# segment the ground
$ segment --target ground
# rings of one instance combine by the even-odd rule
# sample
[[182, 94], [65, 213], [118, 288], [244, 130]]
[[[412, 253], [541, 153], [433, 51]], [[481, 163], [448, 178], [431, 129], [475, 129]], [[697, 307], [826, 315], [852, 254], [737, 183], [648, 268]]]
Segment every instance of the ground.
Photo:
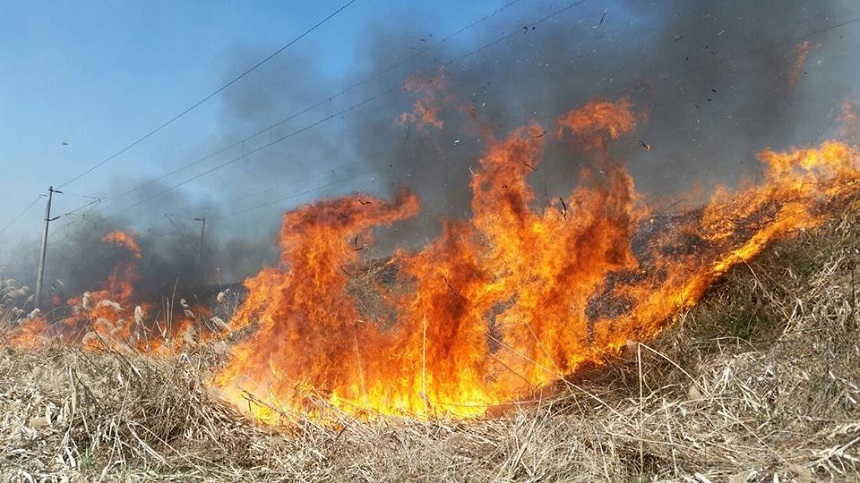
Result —
[[99, 353], [64, 347], [35, 350], [0, 348], [0, 481], [454, 481], [855, 481], [860, 480], [860, 321], [857, 308], [856, 266], [860, 256], [860, 218], [852, 208], [818, 229], [802, 231], [770, 248], [764, 255], [734, 269], [714, 285], [700, 304], [682, 315], [654, 341], [632, 342], [621, 353], [607, 356], [605, 364], [581, 370], [546, 393], [473, 421], [418, 421], [402, 417], [363, 422], [345, 416], [327, 425], [300, 418], [281, 428], [259, 426], [213, 395], [206, 385], [212, 369], [222, 362], [229, 346], [221, 341], [166, 358], [147, 357], [125, 351]]

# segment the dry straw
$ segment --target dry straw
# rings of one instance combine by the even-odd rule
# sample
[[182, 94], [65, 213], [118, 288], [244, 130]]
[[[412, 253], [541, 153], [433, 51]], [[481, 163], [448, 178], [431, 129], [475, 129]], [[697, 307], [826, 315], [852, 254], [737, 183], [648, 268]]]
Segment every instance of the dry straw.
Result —
[[256, 426], [211, 395], [204, 382], [223, 357], [223, 346], [200, 347], [191, 352], [157, 360], [124, 351], [95, 353], [60, 347], [37, 352], [0, 349], [0, 479], [11, 481], [560, 481], [665, 481], [708, 482], [860, 480], [860, 340], [855, 273], [860, 255], [860, 226], [857, 215], [847, 214], [824, 227], [778, 244], [763, 257], [729, 273], [694, 310], [680, 315], [678, 322], [655, 342], [633, 343], [602, 367], [584, 368], [576, 377], [559, 384], [551, 397], [513, 406], [507, 412], [471, 422], [384, 419], [366, 424], [342, 414], [335, 428], [296, 416], [289, 427], [277, 429]]

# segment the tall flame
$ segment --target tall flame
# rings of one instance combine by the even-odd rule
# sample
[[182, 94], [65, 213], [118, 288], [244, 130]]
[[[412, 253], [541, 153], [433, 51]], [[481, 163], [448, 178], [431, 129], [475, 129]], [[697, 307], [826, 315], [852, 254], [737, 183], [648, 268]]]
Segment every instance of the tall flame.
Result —
[[[651, 206], [637, 193], [632, 176], [612, 153], [612, 142], [629, 135], [646, 116], [634, 111], [630, 99], [595, 100], [558, 117], [548, 129], [571, 147], [567, 152], [585, 159], [574, 190], [555, 200], [538, 200], [527, 178], [541, 164], [544, 146], [554, 140], [538, 122], [527, 124], [498, 139], [490, 136], [470, 180], [472, 217], [465, 221], [444, 221], [442, 234], [420, 251], [399, 250], [386, 260], [363, 257], [375, 229], [414, 216], [419, 210], [419, 198], [404, 189], [391, 201], [363, 194], [321, 201], [285, 213], [280, 237], [281, 263], [247, 280], [248, 296], [230, 323], [197, 334], [198, 339], [221, 338], [240, 328], [246, 337], [232, 348], [229, 360], [214, 376], [211, 384], [225, 398], [264, 422], [277, 423], [299, 411], [325, 420], [339, 412], [357, 416], [476, 417], [497, 406], [531, 396], [588, 363], [599, 364], [630, 341], [653, 338], [678, 312], [695, 304], [714, 281], [732, 267], [757, 255], [773, 240], [821, 223], [827, 213], [847, 205], [860, 187], [860, 154], [855, 146], [836, 141], [782, 152], [768, 149], [759, 153], [765, 179], [737, 190], [719, 188], [704, 207], [671, 213]], [[8, 345], [33, 348], [57, 342], [95, 349], [131, 350], [156, 355], [178, 351], [198, 320], [185, 304], [186, 318], [149, 319], [149, 304], [134, 302], [134, 284], [141, 251], [131, 234], [112, 232], [101, 240], [126, 254], [99, 289], [70, 300], [64, 315], [50, 319], [35, 315], [5, 334]], [[422, 125], [436, 125], [426, 108], [434, 102], [416, 104], [418, 114], [403, 119]], [[840, 114], [849, 135], [857, 118], [848, 101]]]
[[737, 192], [719, 190], [705, 208], [675, 214], [655, 212], [637, 195], [632, 177], [610, 153], [609, 142], [631, 132], [643, 116], [632, 111], [629, 99], [614, 101], [596, 100], [555, 119], [555, 132], [592, 161], [579, 175], [579, 185], [567, 196], [540, 209], [527, 177], [540, 163], [545, 140], [542, 127], [534, 123], [513, 130], [506, 138], [490, 141], [471, 179], [473, 217], [467, 221], [447, 221], [442, 235], [419, 252], [399, 251], [389, 260], [361, 260], [357, 239], [366, 240], [374, 226], [389, 224], [416, 214], [419, 200], [404, 191], [391, 201], [364, 196], [321, 201], [285, 214], [280, 242], [283, 251], [281, 267], [267, 269], [246, 282], [250, 294], [233, 322], [235, 327], [252, 326], [256, 329], [234, 349], [228, 364], [213, 378], [222, 395], [262, 420], [275, 423], [296, 410], [325, 418], [329, 409], [370, 418], [377, 414], [428, 417], [471, 417], [484, 414], [488, 408], [524, 397], [569, 374], [586, 362], [600, 363], [607, 353], [619, 350], [627, 341], [654, 337], [681, 309], [693, 305], [715, 279], [734, 265], [755, 256], [773, 239], [821, 222], [824, 211], [842, 202], [858, 187], [857, 149], [839, 142], [785, 152], [765, 151], [759, 155], [766, 173], [765, 182]]

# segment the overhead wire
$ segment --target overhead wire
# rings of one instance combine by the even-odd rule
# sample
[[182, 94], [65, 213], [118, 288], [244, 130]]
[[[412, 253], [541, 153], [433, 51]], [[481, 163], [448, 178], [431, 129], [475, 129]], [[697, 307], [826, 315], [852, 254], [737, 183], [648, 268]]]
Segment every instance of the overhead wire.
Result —
[[[284, 201], [295, 198], [333, 186], [349, 181], [355, 180], [354, 176], [344, 177], [310, 188], [281, 197], [235, 211], [228, 214], [211, 218], [213, 222], [235, 217], [236, 216]], [[361, 175], [366, 175], [383, 170], [386, 167], [378, 167], [370, 171], [366, 171]]]
[[[459, 29], [443, 38], [438, 42], [429, 46], [398, 62], [391, 64], [384, 69], [360, 81], [353, 84], [341, 91], [282, 119], [244, 138], [184, 165], [183, 166], [155, 179], [144, 182], [116, 195], [103, 196], [102, 201], [109, 202], [132, 193], [142, 188], [177, 174], [240, 145], [254, 138], [271, 131], [277, 127], [333, 100], [377, 78], [381, 77], [386, 73], [411, 61], [424, 53], [449, 41], [457, 36], [518, 3], [523, 0], [512, 0]], [[260, 150], [256, 149], [251, 152], [244, 152], [241, 156], [197, 176], [149, 197], [145, 201], [150, 200], [198, 178], [248, 156]], [[332, 115], [296, 132], [290, 134], [262, 147], [263, 149], [301, 133], [319, 124], [360, 106], [356, 105]], [[557, 15], [575, 6], [586, 2], [588, 0], [579, 0], [550, 16]], [[396, 89], [400, 83], [379, 95], [365, 100], [362, 104], [370, 102]], [[130, 207], [120, 212], [129, 211]], [[138, 206], [143, 203], [137, 203], [133, 207]], [[516, 31], [504, 38], [510, 37]]]
[[111, 214], [116, 215], [125, 213], [151, 200], [166, 194], [178, 188], [246, 158], [249, 156], [264, 150], [311, 129], [330, 120], [348, 113], [382, 97], [396, 90], [396, 87], [392, 87], [379, 94], [320, 119], [297, 130], [291, 132], [277, 139], [256, 148], [239, 156], [230, 159], [202, 172], [147, 197], [122, 209]]
[[97, 196], [87, 195], [72, 193], [65, 191], [60, 191], [54, 190], [54, 193], [58, 193], [66, 196], [70, 196], [87, 199], [92, 200], [79, 207], [66, 212], [51, 219], [52, 222], [63, 217], [74, 214], [86, 208], [91, 206], [100, 204], [103, 199]]
[[[809, 31], [777, 41], [771, 42], [755, 47], [734, 55], [720, 58], [658, 79], [661, 83], [696, 73], [733, 61], [741, 59], [752, 55], [758, 53], [769, 50], [825, 33], [860, 22], [860, 15], [847, 20]], [[618, 92], [618, 95], [644, 90], [652, 82], [643, 81], [636, 86], [623, 89]], [[560, 110], [537, 119], [542, 120], [550, 118], [565, 112], [565, 110]]]
[[[250, 155], [270, 147], [336, 117], [344, 114], [386, 95], [398, 87], [394, 86], [357, 104], [314, 122], [238, 157], [229, 160], [191, 178], [185, 180], [165, 190], [121, 210], [115, 214], [124, 213], [154, 198], [236, 162]], [[739, 53], [681, 71], [658, 80], [662, 82], [682, 77], [763, 51], [860, 22], [860, 17], [855, 17], [844, 21], [775, 42], [771, 42]], [[292, 198], [351, 180], [353, 176], [329, 182], [321, 185], [243, 209], [237, 212], [219, 217], [212, 220], [223, 219]], [[479, 48], [461, 55], [440, 65], [446, 66], [473, 55], [502, 41], [519, 32], [518, 30], [497, 38]], [[580, 0], [550, 14], [533, 23], [535, 26], [588, 0]], [[643, 82], [638, 86], [619, 90], [621, 94], [643, 89], [649, 83]], [[567, 111], [563, 109], [537, 118], [539, 120], [546, 120]], [[295, 182], [305, 181], [324, 173], [318, 173], [308, 178], [299, 179]], [[379, 167], [364, 173], [369, 174], [385, 168]], [[427, 72], [435, 71], [438, 66]]]
[[339, 8], [263, 59], [202, 99], [185, 109], [157, 127], [111, 155], [58, 186], [59, 190], [101, 167], [162, 130], [220, 93], [248, 75], [297, 42], [311, 33], [358, 0], [349, 0]]
[[[101, 198], [88, 195], [83, 195], [54, 190], [55, 193], [74, 196], [84, 198], [89, 198], [93, 200], [79, 207], [52, 218], [50, 221], [55, 221], [68, 215], [70, 215], [82, 210], [93, 205], [101, 202]], [[32, 208], [38, 201], [48, 196], [45, 194], [39, 194], [29, 205], [16, 215], [16, 216], [0, 229], [0, 235], [4, 232]]]
[[396, 68], [404, 65], [419, 57], [425, 53], [449, 41], [457, 36], [523, 0], [513, 0], [443, 38], [439, 42], [426, 47], [399, 61], [388, 65], [388, 66], [332, 95], [328, 96], [261, 129], [241, 139], [220, 148], [215, 151], [188, 163], [163, 175], [130, 188], [118, 194], [105, 197], [106, 200], [113, 200], [127, 195], [172, 176], [243, 144], [307, 113], [317, 108], [327, 104], [372, 81], [381, 77], [385, 74]]
[[[845, 21], [807, 32], [803, 34], [763, 45], [695, 67], [684, 70], [660, 79], [662, 81], [667, 81], [685, 76], [735, 60], [801, 40], [853, 24], [860, 22], [860, 16]], [[295, 193], [239, 210], [235, 212], [211, 219], [215, 221], [221, 220], [271, 205], [278, 202], [294, 198], [354, 179], [354, 177], [348, 177], [333, 181]], [[648, 81], [644, 81], [637, 86], [625, 88], [618, 91], [616, 95], [622, 95], [641, 90], [649, 85]], [[567, 107], [536, 118], [536, 120], [544, 121], [556, 117], [571, 108]], [[390, 163], [364, 172], [363, 175], [374, 173], [389, 167]], [[297, 182], [308, 181], [309, 178], [303, 178]]]
[[25, 214], [42, 198], [47, 196], [43, 194], [39, 194], [37, 197], [12, 219], [5, 225], [0, 229], [0, 234], [2, 234]]
[[[249, 156], [273, 146], [337, 117], [341, 116], [399, 90], [402, 85], [402, 81], [379, 93], [309, 124], [241, 155], [221, 163], [205, 171], [151, 195], [115, 213], [120, 214], [142, 205], [148, 201], [168, 193], [175, 189], [244, 159]], [[465, 53], [417, 74], [418, 77], [430, 74], [436, 71], [440, 68], [448, 66], [485, 50], [499, 43], [520, 33], [519, 28], [508, 33], [504, 34], [474, 50]], [[589, 0], [578, 0], [537, 20], [530, 25], [536, 26], [571, 9], [588, 1]], [[416, 74], [409, 77], [416, 77]]]
[[71, 193], [67, 191], [62, 191], [62, 194], [69, 196], [80, 197], [78, 198], [98, 199], [102, 199], [102, 197], [100, 197], [92, 195], [85, 195], [81, 194]]
[[72, 210], [66, 212], [52, 219], [52, 221], [74, 214], [86, 208], [91, 206], [100, 204], [102, 200], [100, 198], [94, 197], [96, 198], [79, 207]]

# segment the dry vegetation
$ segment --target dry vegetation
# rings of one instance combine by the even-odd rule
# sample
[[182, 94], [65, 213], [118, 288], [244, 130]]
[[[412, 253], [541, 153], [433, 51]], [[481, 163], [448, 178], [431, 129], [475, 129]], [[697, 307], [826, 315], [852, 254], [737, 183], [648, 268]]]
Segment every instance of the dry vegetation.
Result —
[[367, 424], [344, 417], [336, 427], [323, 427], [306, 419], [279, 430], [255, 426], [209, 393], [205, 385], [206, 371], [225, 356], [223, 342], [164, 360], [117, 352], [96, 354], [63, 347], [34, 352], [0, 348], [0, 479], [11, 481], [497, 481], [759, 481], [860, 480], [860, 354], [855, 273], [860, 254], [860, 217], [848, 212], [826, 226], [777, 245], [760, 258], [734, 270], [714, 287], [698, 308], [681, 315], [674, 326], [648, 345], [633, 343], [605, 366], [587, 369], [558, 387], [552, 396], [479, 421], [463, 422], [388, 419]]

